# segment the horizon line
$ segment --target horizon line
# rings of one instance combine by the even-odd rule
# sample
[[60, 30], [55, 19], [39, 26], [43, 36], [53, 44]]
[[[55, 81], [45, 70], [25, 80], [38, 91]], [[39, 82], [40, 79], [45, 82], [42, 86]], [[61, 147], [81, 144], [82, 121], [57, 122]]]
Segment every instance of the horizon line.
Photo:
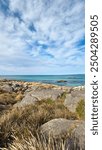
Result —
[[45, 76], [43, 75], [51, 76], [52, 75], [52, 76], [65, 75], [85, 75], [85, 73], [81, 73], [77, 74], [37, 74], [38, 75], [34, 74], [10, 74], [6, 75], [8, 74], [4, 75], [5, 74], [1, 75], [0, 76]]

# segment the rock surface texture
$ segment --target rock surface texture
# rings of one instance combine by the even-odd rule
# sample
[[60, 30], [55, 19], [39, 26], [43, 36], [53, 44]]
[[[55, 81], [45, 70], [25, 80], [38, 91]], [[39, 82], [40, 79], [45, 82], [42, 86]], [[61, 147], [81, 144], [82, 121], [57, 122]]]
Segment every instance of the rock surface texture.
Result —
[[75, 121], [71, 120], [69, 120], [62, 118], [57, 118], [59, 119], [54, 119], [48, 122], [41, 126], [41, 130], [42, 134], [47, 135], [45, 136], [49, 136], [49, 135], [53, 137], [54, 138], [59, 138], [60, 137], [61, 138], [65, 136], [68, 136], [68, 132], [69, 132], [71, 128], [75, 126]]
[[57, 119], [54, 119], [48, 122], [43, 125], [42, 125], [40, 129], [43, 136], [48, 139], [48, 137], [56, 139], [56, 141], [59, 141], [62, 142], [59, 140], [63, 139], [65, 140], [64, 147], [65, 150], [85, 150], [85, 135], [84, 126], [84, 122], [81, 122], [73, 120], [69, 120], [61, 118]]
[[78, 89], [74, 90], [72, 90], [71, 93], [69, 93], [67, 94], [65, 99], [64, 104], [71, 112], [75, 112], [77, 107], [79, 101], [80, 103], [81, 100], [85, 100], [85, 90], [83, 89], [80, 90]]
[[33, 104], [37, 101], [46, 100], [48, 99], [57, 100], [57, 98], [61, 96], [62, 93], [63, 95], [63, 91], [59, 89], [55, 89], [47, 88], [49, 89], [45, 88], [40, 88], [33, 90], [27, 93], [20, 103], [19, 102], [16, 106], [18, 105], [18, 107], [26, 105]]
[[78, 125], [77, 128], [74, 129], [72, 133], [72, 141], [74, 141], [74, 144], [73, 142], [75, 149], [82, 150], [86, 149], [85, 148], [85, 122], [84, 121]]

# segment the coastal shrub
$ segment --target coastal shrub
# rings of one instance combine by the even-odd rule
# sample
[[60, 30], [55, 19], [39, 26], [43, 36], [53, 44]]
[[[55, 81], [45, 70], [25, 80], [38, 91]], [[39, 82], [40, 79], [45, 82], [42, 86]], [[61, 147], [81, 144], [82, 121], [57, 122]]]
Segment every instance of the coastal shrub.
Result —
[[7, 147], [8, 144], [13, 142], [14, 138], [13, 140], [12, 134], [13, 135], [19, 139], [21, 140], [23, 135], [25, 139], [30, 136], [28, 131], [29, 131], [34, 135], [32, 136], [37, 137], [36, 134], [36, 133], [39, 129], [40, 126], [45, 123], [51, 120], [51, 119], [60, 118], [73, 119], [77, 119], [77, 118], [76, 114], [72, 113], [65, 107], [63, 105], [61, 101], [58, 101], [44, 100], [38, 102], [34, 105], [30, 105], [26, 107], [22, 108], [14, 108], [8, 112], [9, 113], [3, 115], [0, 119], [0, 141], [1, 141], [0, 143], [3, 148], [3, 146]]
[[86, 118], [85, 117], [85, 101], [84, 100], [80, 100], [78, 104], [76, 109], [76, 113], [77, 113], [79, 118], [82, 119]]

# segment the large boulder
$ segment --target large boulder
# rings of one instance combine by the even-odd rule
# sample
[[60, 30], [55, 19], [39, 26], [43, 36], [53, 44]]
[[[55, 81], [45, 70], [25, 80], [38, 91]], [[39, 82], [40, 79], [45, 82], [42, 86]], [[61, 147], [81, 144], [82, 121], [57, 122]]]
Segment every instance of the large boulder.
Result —
[[48, 99], [57, 100], [59, 96], [60, 97], [63, 93], [63, 90], [59, 89], [49, 88], [34, 88], [36, 89], [29, 92], [27, 92], [25, 96], [22, 100], [22, 101], [16, 104], [15, 106], [19, 107], [23, 107], [24, 105], [28, 105], [33, 104], [37, 101], [46, 100]]
[[[85, 133], [84, 122], [81, 121], [69, 120], [62, 118], [58, 118], [60, 119], [54, 119], [48, 122], [41, 126], [40, 130], [41, 134], [42, 135], [44, 139], [48, 139], [45, 141], [49, 141], [49, 138], [51, 141], [52, 137], [54, 141], [59, 142], [55, 144], [57, 144], [61, 143], [63, 140], [64, 145], [62, 146], [64, 146], [64, 150], [84, 150], [85, 148], [85, 135], [84, 137]], [[56, 150], [56, 145], [55, 148]]]
[[74, 148], [77, 150], [85, 150], [85, 122], [83, 121], [82, 123], [77, 126], [78, 127], [74, 129], [72, 133], [72, 141], [74, 141], [73, 145], [74, 143]]
[[76, 121], [72, 120], [68, 120], [63, 118], [57, 118], [59, 119], [55, 119], [51, 120], [48, 122], [42, 125], [40, 129], [42, 134], [46, 136], [46, 137], [50, 136], [57, 139], [58, 138], [62, 138], [66, 136], [68, 136], [68, 134], [71, 129], [72, 128], [76, 125]]
[[42, 89], [37, 89], [33, 92], [31, 92], [31, 96], [34, 97], [35, 97], [39, 100], [45, 99], [49, 99], [49, 98], [53, 100], [55, 100], [59, 97], [60, 97], [63, 92], [62, 90], [51, 88], [40, 88]]
[[82, 100], [85, 100], [85, 90], [84, 89], [80, 90], [75, 89], [77, 90], [72, 90], [71, 93], [67, 94], [66, 93], [66, 97], [64, 103], [64, 104], [71, 112], [75, 112], [79, 102]]

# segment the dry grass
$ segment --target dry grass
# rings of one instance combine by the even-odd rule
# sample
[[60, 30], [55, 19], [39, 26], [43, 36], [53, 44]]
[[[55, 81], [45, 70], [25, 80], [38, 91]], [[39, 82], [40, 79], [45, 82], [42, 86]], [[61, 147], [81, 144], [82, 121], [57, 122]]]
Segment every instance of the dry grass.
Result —
[[11, 93], [4, 92], [0, 93], [0, 104], [6, 105], [10, 104], [14, 104], [18, 102], [16, 101], [22, 100], [23, 96], [23, 94], [19, 93], [12, 92], [12, 93]]
[[[52, 138], [49, 138], [48, 142], [45, 141], [47, 140], [43, 138], [43, 141], [39, 135], [38, 134], [37, 138], [35, 137], [31, 134], [26, 140], [23, 136], [21, 141], [20, 139], [19, 141], [19, 139], [14, 137], [14, 142], [11, 144], [9, 144], [9, 150], [65, 150], [65, 141], [64, 141], [61, 139], [59, 139], [59, 143], [56, 139]], [[8, 150], [8, 148], [3, 148], [5, 149], [1, 149], [4, 150]]]
[[47, 143], [44, 139], [42, 139], [39, 133], [39, 127], [43, 124], [51, 120], [51, 119], [60, 118], [64, 118], [73, 120], [80, 119], [84, 119], [84, 105], [82, 101], [79, 103], [75, 113], [70, 112], [63, 104], [63, 102], [66, 96], [65, 92], [59, 97], [57, 101], [54, 101], [50, 99], [36, 102], [36, 104], [32, 105], [26, 106], [23, 108], [13, 108], [12, 106], [19, 101], [23, 98], [23, 94], [19, 92], [20, 93], [11, 92], [13, 93], [8, 93], [1, 90], [0, 91], [0, 104], [3, 105], [9, 105], [11, 106], [8, 110], [4, 112], [0, 118], [0, 147], [4, 148], [6, 150], [64, 150], [65, 145], [64, 144], [64, 140], [63, 142], [61, 138], [59, 142], [54, 139], [49, 138]]
[[84, 121], [85, 117], [85, 101], [84, 100], [80, 100], [77, 106], [76, 110], [77, 116], [78, 114], [79, 119], [83, 119]]
[[11, 104], [12, 104], [16, 103], [15, 99], [16, 95], [16, 93], [11, 93], [13, 94], [9, 93], [3, 93], [1, 94], [0, 95], [0, 104], [6, 105]]
[[0, 119], [2, 115], [6, 113], [6, 111], [10, 110], [11, 108], [12, 110], [12, 106], [19, 101], [21, 101], [23, 97], [23, 94], [19, 92], [20, 93], [14, 93], [16, 92], [9, 93], [2, 91], [0, 91], [1, 92], [0, 95]]
[[7, 147], [10, 142], [11, 144], [14, 140], [12, 136], [12, 135], [16, 137], [17, 138], [22, 141], [22, 134], [25, 139], [29, 137], [29, 131], [34, 135], [32, 136], [37, 137], [36, 132], [42, 124], [43, 124], [51, 120], [51, 119], [58, 118], [76, 119], [77, 119], [77, 115], [68, 111], [68, 110], [64, 105], [63, 107], [62, 101], [53, 101], [49, 99], [47, 100], [45, 100], [38, 102], [34, 105], [28, 106], [24, 108], [21, 109], [15, 108], [10, 111], [6, 114], [1, 117], [0, 122], [0, 129], [1, 127], [0, 136], [0, 142], [1, 140], [0, 146], [5, 147]]

